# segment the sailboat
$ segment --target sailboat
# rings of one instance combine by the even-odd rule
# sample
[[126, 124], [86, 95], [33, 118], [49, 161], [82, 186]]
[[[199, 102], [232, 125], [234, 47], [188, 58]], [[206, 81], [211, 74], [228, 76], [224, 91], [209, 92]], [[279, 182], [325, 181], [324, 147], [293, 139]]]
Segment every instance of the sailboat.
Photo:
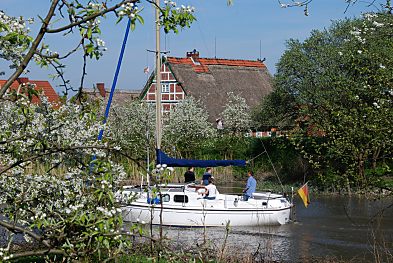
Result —
[[[144, 222], [159, 225], [190, 227], [213, 226], [224, 226], [228, 224], [232, 226], [282, 225], [290, 222], [290, 212], [293, 205], [283, 195], [270, 192], [255, 193], [246, 202], [241, 195], [218, 194], [214, 200], [203, 199], [199, 190], [203, 187], [191, 182], [190, 184], [174, 184], [158, 185], [159, 193], [154, 195], [148, 185], [146, 189], [142, 187], [125, 187], [121, 197], [123, 221], [128, 222]], [[161, 82], [160, 36], [160, 26], [156, 23], [156, 120], [156, 160], [158, 172], [167, 167], [195, 167], [238, 166], [245, 166], [246, 162], [242, 160], [198, 160], [178, 159], [169, 157], [160, 149], [161, 143]], [[156, 21], [159, 21], [159, 11], [156, 7]], [[158, 8], [160, 0], [155, 0]]]

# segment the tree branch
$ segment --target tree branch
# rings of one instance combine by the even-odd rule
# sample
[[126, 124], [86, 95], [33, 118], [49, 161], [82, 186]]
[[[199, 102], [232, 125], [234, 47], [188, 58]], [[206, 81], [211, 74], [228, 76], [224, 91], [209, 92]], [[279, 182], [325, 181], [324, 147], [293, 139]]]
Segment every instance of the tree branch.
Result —
[[32, 45], [30, 49], [17, 69], [12, 75], [0, 89], [0, 99], [2, 98], [11, 85], [23, 72], [26, 68], [31, 59], [35, 53], [37, 48], [42, 40], [46, 32], [47, 32], [47, 28], [51, 19], [53, 16], [57, 5], [59, 0], [53, 0], [47, 15], [42, 23], [42, 25], [37, 36], [33, 42]]
[[80, 86], [78, 90], [78, 94], [77, 97], [80, 103], [81, 102], [82, 104], [81, 98], [82, 100], [82, 94], [84, 82], [85, 76], [87, 75], [86, 71], [87, 63], [87, 54], [85, 46], [82, 44], [84, 52], [83, 57], [83, 61], [82, 72], [80, 82]]
[[60, 86], [64, 86], [65, 90], [64, 95], [67, 96], [68, 94], [68, 90], [71, 89], [72, 91], [72, 87], [68, 88], [67, 85], [67, 84], [69, 81], [64, 78], [64, 73], [61, 68], [62, 65], [61, 64], [57, 65], [56, 66], [52, 60], [49, 60], [49, 63], [54, 69], [57, 73], [58, 75], [61, 79], [63, 83], [64, 84], [60, 84]]
[[24, 159], [18, 160], [12, 164], [7, 167], [0, 167], [3, 170], [0, 170], [0, 175], [13, 168], [27, 162], [32, 161], [41, 157], [60, 152], [67, 152], [75, 150], [88, 149], [99, 149], [113, 151], [119, 152], [121, 155], [133, 161], [137, 164], [138, 167], [145, 169], [145, 168], [140, 165], [135, 159], [128, 155], [120, 151], [113, 148], [102, 146], [73, 146], [75, 147], [63, 148], [52, 148], [43, 153], [28, 157]]
[[43, 250], [29, 251], [24, 252], [13, 254], [13, 255], [12, 259], [24, 257], [35, 256], [41, 256], [51, 254], [66, 255], [66, 254], [63, 250], [57, 249], [41, 249]]
[[8, 230], [14, 232], [18, 232], [26, 234], [38, 241], [45, 245], [46, 247], [51, 248], [51, 245], [41, 236], [37, 234], [32, 231], [26, 229], [15, 225], [10, 223], [8, 223], [2, 220], [0, 220], [0, 226], [2, 226], [6, 228]]
[[97, 13], [86, 17], [83, 19], [78, 21], [59, 28], [53, 29], [49, 29], [48, 28], [47, 33], [57, 33], [70, 29], [74, 27], [82, 24], [86, 22], [94, 19], [107, 13], [114, 11], [126, 3], [135, 3], [139, 1], [137, 0], [125, 0], [117, 4], [110, 8], [108, 8]]

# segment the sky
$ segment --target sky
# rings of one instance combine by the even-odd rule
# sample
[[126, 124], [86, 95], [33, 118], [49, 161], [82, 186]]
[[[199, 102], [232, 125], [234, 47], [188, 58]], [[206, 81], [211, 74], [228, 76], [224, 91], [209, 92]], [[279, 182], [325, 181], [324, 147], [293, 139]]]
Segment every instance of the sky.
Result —
[[[302, 8], [281, 8], [277, 0], [234, 0], [233, 6], [227, 6], [227, 0], [177, 0], [177, 5], [181, 4], [194, 6], [196, 10], [195, 14], [197, 21], [192, 24], [191, 28], [187, 28], [177, 33], [161, 34], [161, 49], [171, 52], [167, 56], [184, 57], [187, 51], [198, 50], [201, 57], [214, 57], [228, 59], [246, 59], [255, 60], [259, 58], [266, 58], [265, 63], [272, 76], [276, 71], [276, 65], [286, 48], [286, 41], [292, 38], [302, 40], [307, 38], [312, 30], [328, 28], [334, 20], [357, 17], [363, 12], [370, 11], [376, 11], [376, 7], [368, 7], [364, 1], [359, 1], [345, 12], [347, 5], [345, 0], [314, 0], [309, 6], [309, 15], [305, 16]], [[144, 68], [148, 66], [151, 72], [154, 67], [154, 54], [147, 51], [155, 49], [154, 10], [150, 5], [143, 3], [138, 6], [143, 7], [142, 14], [145, 21], [144, 25], [138, 25], [134, 32], [130, 32], [116, 88], [120, 89], [137, 90], [142, 89], [147, 79], [148, 75], [144, 73]], [[85, 88], [92, 88], [95, 83], [104, 82], [107, 89], [111, 88], [127, 22], [125, 19], [117, 25], [115, 15], [109, 15], [101, 21], [102, 29], [102, 38], [106, 44], [107, 50], [101, 59], [89, 61], [87, 68], [87, 74], [84, 85]], [[50, 0], [0, 0], [0, 9], [12, 16], [34, 17], [37, 22], [30, 26], [34, 37], [38, 31], [38, 16], [44, 17], [49, 7]], [[50, 50], [57, 51], [61, 54], [73, 48], [77, 40], [73, 35], [52, 34], [45, 37], [44, 42], [49, 44]], [[82, 59], [80, 54], [66, 60], [65, 78], [70, 80], [74, 88], [79, 86], [82, 69]], [[60, 81], [48, 78], [54, 71], [37, 67], [32, 60], [28, 68], [30, 72], [26, 76], [34, 80], [48, 80], [61, 94]], [[0, 78], [6, 79], [12, 72], [3, 61], [0, 61], [0, 71], [7, 73]]]

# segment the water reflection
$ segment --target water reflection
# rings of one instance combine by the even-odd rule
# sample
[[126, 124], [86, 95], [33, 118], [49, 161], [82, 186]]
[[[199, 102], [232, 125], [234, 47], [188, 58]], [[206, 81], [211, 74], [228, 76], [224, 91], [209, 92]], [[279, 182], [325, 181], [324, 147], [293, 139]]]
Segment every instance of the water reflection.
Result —
[[[335, 196], [333, 197], [319, 197], [313, 200], [310, 206], [306, 210], [300, 201], [296, 199], [296, 222], [282, 226], [256, 227], [235, 227], [231, 228], [227, 243], [227, 249], [240, 255], [254, 253], [258, 255], [259, 259], [291, 262], [318, 257], [329, 257], [337, 259], [352, 260], [359, 262], [374, 262], [378, 251], [382, 262], [393, 261], [393, 257], [388, 255], [393, 255], [393, 209], [388, 206], [392, 204], [392, 199], [376, 200], [370, 200], [358, 197], [345, 197]], [[165, 235], [180, 249], [185, 249], [189, 250], [203, 243], [204, 238], [207, 238], [212, 245], [219, 248], [223, 245], [225, 234], [225, 228], [207, 228], [205, 233], [204, 228], [164, 228]]]

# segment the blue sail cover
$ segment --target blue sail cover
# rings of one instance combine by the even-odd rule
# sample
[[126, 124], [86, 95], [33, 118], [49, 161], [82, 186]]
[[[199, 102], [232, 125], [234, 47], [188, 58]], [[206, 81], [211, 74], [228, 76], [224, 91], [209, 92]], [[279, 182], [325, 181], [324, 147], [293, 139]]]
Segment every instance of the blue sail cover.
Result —
[[229, 166], [240, 166], [244, 167], [246, 165], [246, 161], [244, 160], [198, 160], [184, 159], [180, 159], [172, 158], [168, 156], [163, 152], [159, 149], [156, 149], [156, 153], [157, 159], [156, 163], [159, 164], [165, 164], [169, 167], [206, 167]]

